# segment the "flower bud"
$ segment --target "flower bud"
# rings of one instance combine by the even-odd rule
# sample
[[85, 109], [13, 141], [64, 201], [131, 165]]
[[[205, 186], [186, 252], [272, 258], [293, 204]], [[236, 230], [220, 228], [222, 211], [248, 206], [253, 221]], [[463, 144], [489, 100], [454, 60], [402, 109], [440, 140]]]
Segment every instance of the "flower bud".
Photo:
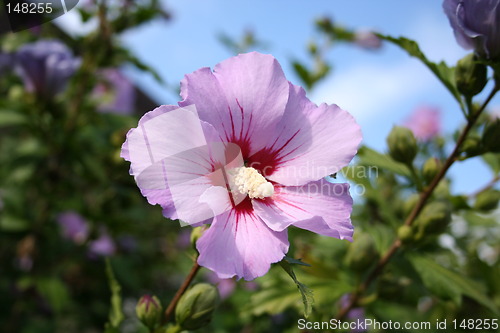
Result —
[[354, 270], [359, 271], [366, 269], [368, 267], [378, 259], [378, 253], [376, 250], [374, 242], [371, 236], [367, 233], [356, 233], [353, 242], [349, 246], [345, 259], [345, 264], [350, 267]]
[[487, 82], [487, 67], [483, 64], [477, 63], [474, 55], [472, 53], [459, 60], [455, 69], [455, 77], [457, 88], [462, 95], [471, 97], [481, 92], [485, 86]]
[[318, 48], [316, 43], [314, 42], [310, 42], [308, 45], [308, 49], [310, 54], [312, 55], [316, 55], [318, 52]]
[[414, 231], [411, 227], [407, 225], [402, 225], [404, 226], [399, 227], [397, 233], [399, 238], [403, 244], [407, 244], [411, 243], [414, 239]]
[[485, 211], [489, 211], [497, 208], [500, 198], [500, 192], [497, 190], [492, 189], [488, 189], [479, 193], [476, 197], [476, 200], [473, 207], [477, 210]]
[[415, 222], [415, 226], [418, 228], [421, 235], [425, 233], [436, 234], [443, 232], [451, 221], [451, 210], [448, 204], [439, 201], [435, 201], [430, 203], [426, 205], [420, 215]]
[[194, 330], [206, 326], [211, 320], [214, 311], [219, 301], [219, 295], [218, 290], [215, 286], [205, 283], [200, 283], [195, 285], [186, 291], [177, 304], [175, 313], [177, 324], [185, 330]]
[[464, 142], [462, 148], [462, 150], [466, 153], [468, 157], [472, 157], [481, 154], [483, 150], [481, 140], [478, 136], [472, 135], [468, 137], [467, 137]]
[[405, 217], [409, 215], [414, 208], [418, 202], [420, 198], [419, 194], [415, 194], [417, 193], [413, 194], [407, 199], [403, 205], [403, 210]]
[[191, 244], [196, 251], [196, 244], [198, 240], [202, 235], [204, 231], [204, 227], [196, 227], [191, 230], [190, 240]]
[[322, 32], [329, 33], [333, 32], [334, 28], [334, 25], [330, 18], [326, 17], [322, 18], [321, 18], [316, 21], [316, 25]]
[[439, 160], [437, 158], [431, 157], [424, 164], [422, 170], [422, 175], [425, 181], [429, 184], [433, 180], [440, 170], [441, 168], [441, 164]]
[[496, 120], [488, 124], [485, 129], [482, 139], [482, 143], [486, 150], [490, 152], [496, 152], [496, 153], [500, 152], [500, 119], [496, 119]]
[[137, 316], [142, 323], [151, 330], [153, 330], [160, 324], [160, 320], [163, 310], [160, 301], [156, 296], [145, 295], [140, 298], [136, 306], [136, 312]]
[[403, 163], [407, 165], [411, 165], [417, 153], [417, 143], [415, 138], [411, 130], [407, 128], [396, 126], [395, 125], [387, 138], [387, 142], [389, 149], [389, 153], [392, 158], [397, 161]]

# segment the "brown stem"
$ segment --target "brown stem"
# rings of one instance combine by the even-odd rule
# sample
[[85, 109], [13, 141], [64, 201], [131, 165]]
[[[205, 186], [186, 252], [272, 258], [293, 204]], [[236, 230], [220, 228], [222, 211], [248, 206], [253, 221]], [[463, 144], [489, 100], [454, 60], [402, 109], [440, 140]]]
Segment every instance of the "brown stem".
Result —
[[[495, 87], [476, 113], [470, 110], [471, 115], [466, 126], [459, 137], [451, 154], [449, 155], [440, 171], [434, 178], [429, 186], [421, 193], [420, 198], [417, 204], [413, 209], [405, 221], [403, 225], [411, 226], [423, 208], [437, 186], [453, 163], [457, 160], [462, 145], [471, 129], [472, 129], [481, 113], [483, 112], [487, 105], [498, 91], [500, 87]], [[360, 297], [383, 270], [392, 257], [402, 245], [401, 240], [397, 237], [390, 247], [378, 262], [375, 267], [357, 289], [351, 296], [346, 306], [341, 308], [336, 317], [338, 319], [344, 318], [347, 314], [356, 304]]]
[[182, 296], [189, 286], [199, 270], [201, 266], [198, 263], [196, 258], [194, 262], [194, 263], [191, 269], [191, 270], [182, 284], [174, 296], [167, 308], [165, 312], [164, 321], [166, 324], [169, 320], [174, 311], [177, 304]]

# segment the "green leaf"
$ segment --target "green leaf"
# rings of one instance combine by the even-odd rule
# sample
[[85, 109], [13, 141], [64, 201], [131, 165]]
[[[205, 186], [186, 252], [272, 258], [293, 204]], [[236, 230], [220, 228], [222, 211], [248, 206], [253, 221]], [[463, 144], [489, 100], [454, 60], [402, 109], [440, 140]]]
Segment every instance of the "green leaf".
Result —
[[55, 313], [62, 313], [67, 307], [70, 301], [70, 296], [65, 284], [57, 278], [41, 278], [36, 281], [37, 289], [40, 294], [46, 299]]
[[295, 71], [306, 87], [308, 89], [310, 89], [314, 83], [313, 80], [312, 75], [310, 72], [304, 65], [297, 61], [293, 61], [292, 64]]
[[445, 86], [459, 103], [462, 109], [464, 108], [460, 93], [458, 91], [455, 82], [455, 74], [454, 67], [450, 67], [444, 62], [436, 63], [429, 61], [422, 51], [420, 49], [418, 44], [414, 41], [403, 37], [395, 38], [391, 36], [377, 34], [380, 38], [390, 42], [404, 49], [409, 55], [417, 58], [423, 62], [436, 76]]
[[459, 305], [461, 301], [461, 296], [465, 295], [473, 299], [498, 315], [499, 311], [495, 304], [484, 294], [482, 285], [456, 272], [450, 270], [440, 265], [433, 259], [429, 257], [412, 254], [406, 256], [420, 276], [425, 286], [434, 294], [445, 299], [450, 299]]
[[411, 172], [409, 168], [405, 165], [401, 163], [395, 161], [387, 155], [378, 152], [370, 148], [364, 146], [359, 149], [358, 155], [361, 161], [361, 164], [378, 167], [406, 177], [411, 177]]
[[109, 320], [105, 327], [105, 333], [111, 333], [118, 332], [120, 323], [124, 320], [124, 315], [122, 311], [122, 302], [120, 293], [121, 291], [121, 287], [114, 275], [112, 267], [109, 258], [106, 258], [106, 272], [108, 280], [109, 285], [111, 290], [111, 307], [109, 315]]
[[268, 314], [272, 315], [282, 313], [288, 308], [293, 307], [300, 303], [300, 299], [299, 295], [295, 289], [295, 287], [292, 288], [283, 281], [279, 280], [280, 281], [274, 281], [266, 286], [261, 290], [252, 295], [248, 310], [252, 315], [257, 316], [264, 314]]
[[305, 285], [299, 282], [294, 272], [290, 263], [286, 259], [279, 262], [281, 266], [294, 281], [301, 294], [304, 307], [304, 317], [307, 318], [312, 311], [312, 307], [314, 303], [313, 292]]
[[496, 217], [494, 216], [486, 216], [473, 211], [466, 211], [468, 212], [464, 212], [463, 217], [468, 223], [468, 225], [473, 226], [478, 226], [492, 228], [496, 227], [498, 225], [498, 221]]
[[10, 215], [5, 214], [2, 216], [0, 216], [0, 230], [8, 232], [20, 232], [24, 231], [29, 228], [29, 223], [27, 220], [23, 219]]
[[303, 259], [296, 259], [291, 257], [285, 256], [284, 259], [285, 260], [290, 264], [295, 264], [304, 266], [311, 267], [311, 265], [306, 263], [301, 260]]
[[12, 111], [8, 110], [0, 110], [0, 127], [12, 126], [24, 124], [26, 121], [26, 119], [24, 115], [17, 112]]
[[498, 153], [487, 153], [482, 155], [483, 160], [484, 160], [496, 175], [498, 175], [500, 172], [500, 154]]

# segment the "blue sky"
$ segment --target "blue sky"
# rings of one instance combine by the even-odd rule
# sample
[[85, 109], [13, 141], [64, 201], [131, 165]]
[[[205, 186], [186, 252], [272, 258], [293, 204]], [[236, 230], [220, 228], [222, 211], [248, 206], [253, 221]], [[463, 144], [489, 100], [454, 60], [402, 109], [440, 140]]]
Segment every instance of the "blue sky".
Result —
[[[128, 71], [131, 77], [161, 104], [175, 104], [179, 99], [175, 91], [183, 76], [201, 67], [211, 67], [230, 56], [230, 52], [218, 41], [217, 35], [222, 32], [234, 37], [241, 36], [246, 29], [251, 29], [268, 47], [263, 52], [273, 54], [282, 65], [287, 77], [295, 84], [301, 83], [291, 70], [290, 61], [295, 58], [306, 59], [306, 44], [317, 35], [313, 23], [316, 18], [327, 15], [347, 27], [358, 29], [373, 29], [379, 32], [396, 36], [402, 35], [416, 40], [431, 60], [454, 63], [468, 52], [457, 45], [447, 19], [442, 10], [440, 1], [433, 0], [407, 1], [396, 0], [374, 1], [363, 0], [343, 1], [256, 0], [252, 1], [208, 0], [177, 0], [165, 2], [165, 7], [173, 13], [173, 20], [169, 22], [156, 21], [126, 34], [123, 40], [143, 61], [155, 68], [166, 81], [168, 86], [159, 85], [150, 76]], [[371, 52], [349, 45], [341, 45], [333, 49], [328, 56], [334, 67], [332, 74], [307, 95], [315, 102], [334, 103], [351, 112], [362, 126], [365, 144], [385, 151], [385, 138], [394, 124], [401, 124], [416, 107], [426, 105], [438, 107], [442, 112], [444, 132], [449, 133], [463, 122], [461, 113], [448, 93], [424, 66], [392, 45], [386, 45], [379, 51]], [[454, 190], [469, 193], [487, 183], [491, 175], [479, 160], [472, 160], [453, 167], [451, 172], [458, 179]], [[66, 25], [74, 25], [74, 17], [62, 17]], [[492, 104], [498, 106], [500, 102], [497, 97]]]

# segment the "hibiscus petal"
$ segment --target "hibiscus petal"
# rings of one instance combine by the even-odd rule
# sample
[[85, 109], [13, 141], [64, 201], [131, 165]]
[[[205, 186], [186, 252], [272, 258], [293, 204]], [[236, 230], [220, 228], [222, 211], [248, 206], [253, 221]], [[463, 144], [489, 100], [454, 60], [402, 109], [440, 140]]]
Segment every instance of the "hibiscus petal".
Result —
[[251, 280], [263, 275], [269, 270], [270, 264], [280, 261], [288, 250], [287, 231], [278, 232], [272, 231], [256, 215], [249, 213], [242, 213], [232, 210], [214, 218], [212, 225], [200, 238], [197, 243], [197, 248], [200, 254], [198, 260], [199, 264], [215, 272], [222, 279], [235, 276], [247, 280]]
[[[194, 106], [183, 108], [172, 106], [163, 106], [145, 115], [140, 121], [138, 127], [131, 130], [127, 135], [127, 139], [122, 148], [122, 157], [132, 162], [130, 172], [134, 176], [142, 194], [146, 196], [151, 204], [160, 204], [164, 209], [164, 215], [173, 219], [181, 219], [185, 222], [192, 224], [207, 220], [214, 216], [208, 205], [200, 205], [199, 198], [216, 180], [214, 174], [216, 163], [223, 165], [224, 161], [215, 160], [225, 156], [225, 144], [212, 142], [218, 135], [209, 123], [201, 122], [197, 116]], [[220, 176], [222, 183], [224, 178]]]
[[350, 220], [350, 216], [353, 201], [349, 194], [349, 184], [331, 183], [325, 180], [321, 180], [299, 187], [277, 187], [276, 192], [274, 196], [265, 200], [253, 200], [254, 213], [260, 217], [270, 228], [276, 231], [281, 231], [291, 225], [323, 235], [352, 241], [353, 227]]
[[251, 165], [260, 171], [267, 178], [283, 185], [292, 186], [303, 185], [337, 172], [349, 163], [356, 153], [362, 138], [360, 127], [349, 113], [334, 105], [323, 104], [318, 107], [307, 99], [303, 89], [290, 84], [290, 95], [284, 117], [273, 132], [274, 138], [268, 141], [268, 146], [250, 157]]
[[181, 83], [181, 95], [184, 100], [178, 104], [183, 106], [195, 104], [201, 118], [213, 125], [225, 141], [239, 144], [245, 157], [252, 154], [264, 146], [276, 125], [283, 116], [289, 93], [288, 83], [280, 66], [274, 57], [253, 52], [231, 58], [217, 65], [212, 73], [209, 68], [203, 68], [191, 74], [187, 75]]

